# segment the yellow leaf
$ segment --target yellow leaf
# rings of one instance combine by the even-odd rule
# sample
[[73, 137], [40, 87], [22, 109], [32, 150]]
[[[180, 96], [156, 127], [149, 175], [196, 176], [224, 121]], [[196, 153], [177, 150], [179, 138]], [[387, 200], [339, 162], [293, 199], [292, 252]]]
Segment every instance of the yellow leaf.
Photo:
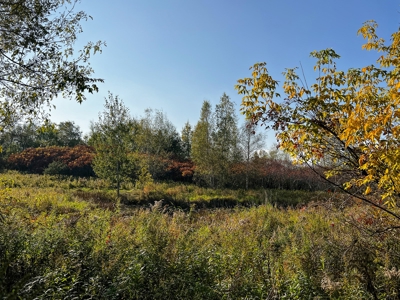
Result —
[[365, 194], [366, 195], [370, 194], [372, 190], [371, 189], [369, 185], [366, 189]]

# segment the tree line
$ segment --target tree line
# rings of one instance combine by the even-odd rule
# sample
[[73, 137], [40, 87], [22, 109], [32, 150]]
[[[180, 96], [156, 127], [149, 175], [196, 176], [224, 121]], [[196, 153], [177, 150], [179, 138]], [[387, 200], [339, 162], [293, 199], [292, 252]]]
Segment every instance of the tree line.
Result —
[[249, 122], [239, 126], [233, 103], [228, 95], [223, 94], [214, 109], [209, 101], [203, 102], [198, 122], [193, 126], [187, 121], [180, 133], [162, 110], [147, 109], [141, 117], [133, 117], [121, 98], [110, 93], [105, 100], [104, 109], [99, 115], [98, 120], [91, 122], [89, 133], [83, 136], [78, 125], [71, 121], [56, 123], [48, 121], [41, 125], [30, 122], [17, 124], [0, 133], [0, 140], [3, 150], [2, 154], [4, 165], [9, 168], [25, 172], [85, 176], [96, 176], [109, 180], [119, 192], [121, 183], [130, 182], [140, 186], [148, 182], [168, 180], [186, 182], [193, 182], [199, 185], [215, 188], [257, 188], [261, 187], [312, 190], [325, 188], [324, 184], [314, 175], [303, 167], [293, 166], [288, 157], [275, 148], [265, 152], [265, 135]]

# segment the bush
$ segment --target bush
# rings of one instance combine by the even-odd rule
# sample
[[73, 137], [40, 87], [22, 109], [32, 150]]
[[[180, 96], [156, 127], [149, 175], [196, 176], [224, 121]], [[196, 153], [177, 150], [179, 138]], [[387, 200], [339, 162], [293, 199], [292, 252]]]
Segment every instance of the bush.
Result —
[[45, 169], [43, 173], [49, 175], [68, 175], [69, 173], [69, 169], [67, 165], [63, 162], [56, 160], [49, 164], [47, 168]]
[[95, 176], [91, 165], [94, 154], [94, 148], [83, 145], [79, 145], [74, 147], [59, 147], [55, 146], [42, 148], [29, 148], [19, 153], [10, 155], [7, 162], [10, 169], [32, 173], [41, 174], [49, 167], [49, 165], [55, 161], [61, 162], [67, 166], [69, 170], [69, 174], [75, 176], [83, 176], [81, 177]]

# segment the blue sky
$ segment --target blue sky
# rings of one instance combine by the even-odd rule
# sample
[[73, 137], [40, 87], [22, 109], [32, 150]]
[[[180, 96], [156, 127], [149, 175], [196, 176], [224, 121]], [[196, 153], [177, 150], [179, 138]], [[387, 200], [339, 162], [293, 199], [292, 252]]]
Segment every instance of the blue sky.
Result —
[[[95, 77], [103, 78], [106, 82], [101, 84], [99, 93], [88, 96], [88, 100], [80, 105], [72, 101], [60, 99], [54, 102], [57, 108], [51, 112], [53, 122], [71, 120], [78, 124], [84, 133], [88, 132], [90, 121], [96, 121], [109, 91], [121, 97], [133, 116], [141, 116], [146, 108], [162, 109], [179, 132], [187, 120], [194, 126], [198, 120], [203, 101], [208, 100], [215, 106], [223, 93], [227, 93], [235, 103], [240, 122], [245, 119], [239, 113], [241, 98], [234, 89], [237, 80], [250, 75], [249, 67], [255, 63], [265, 61], [270, 74], [277, 80], [282, 81], [281, 73], [287, 68], [303, 65], [307, 81], [311, 83], [316, 76], [313, 70], [314, 61], [308, 56], [311, 51], [332, 48], [343, 57], [337, 62], [340, 69], [369, 65], [375, 62], [379, 54], [360, 50], [364, 40], [356, 34], [363, 22], [373, 19], [379, 23], [378, 34], [389, 41], [390, 34], [398, 30], [400, 23], [400, 1], [388, 0], [338, 0], [334, 1], [320, 0], [249, 0], [245, 1], [227, 0], [83, 0], [76, 8], [86, 12], [94, 18], [83, 24], [83, 33], [78, 36], [77, 49], [88, 41], [104, 40], [107, 44], [102, 54], [93, 56], [91, 64], [95, 71]], [[274, 143], [274, 132], [268, 132], [268, 144]]]

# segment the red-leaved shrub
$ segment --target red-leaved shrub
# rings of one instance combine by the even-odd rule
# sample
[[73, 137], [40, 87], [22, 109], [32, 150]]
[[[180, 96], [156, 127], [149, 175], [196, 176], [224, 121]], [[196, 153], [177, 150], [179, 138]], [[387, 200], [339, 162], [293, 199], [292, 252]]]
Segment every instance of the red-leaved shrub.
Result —
[[78, 176], [94, 176], [94, 173], [91, 164], [95, 153], [93, 148], [85, 145], [79, 145], [74, 147], [61, 147], [55, 146], [40, 148], [30, 148], [18, 153], [10, 155], [7, 161], [8, 168], [21, 171], [32, 173], [42, 174], [45, 169], [54, 161], [60, 161], [69, 167], [69, 175]]

